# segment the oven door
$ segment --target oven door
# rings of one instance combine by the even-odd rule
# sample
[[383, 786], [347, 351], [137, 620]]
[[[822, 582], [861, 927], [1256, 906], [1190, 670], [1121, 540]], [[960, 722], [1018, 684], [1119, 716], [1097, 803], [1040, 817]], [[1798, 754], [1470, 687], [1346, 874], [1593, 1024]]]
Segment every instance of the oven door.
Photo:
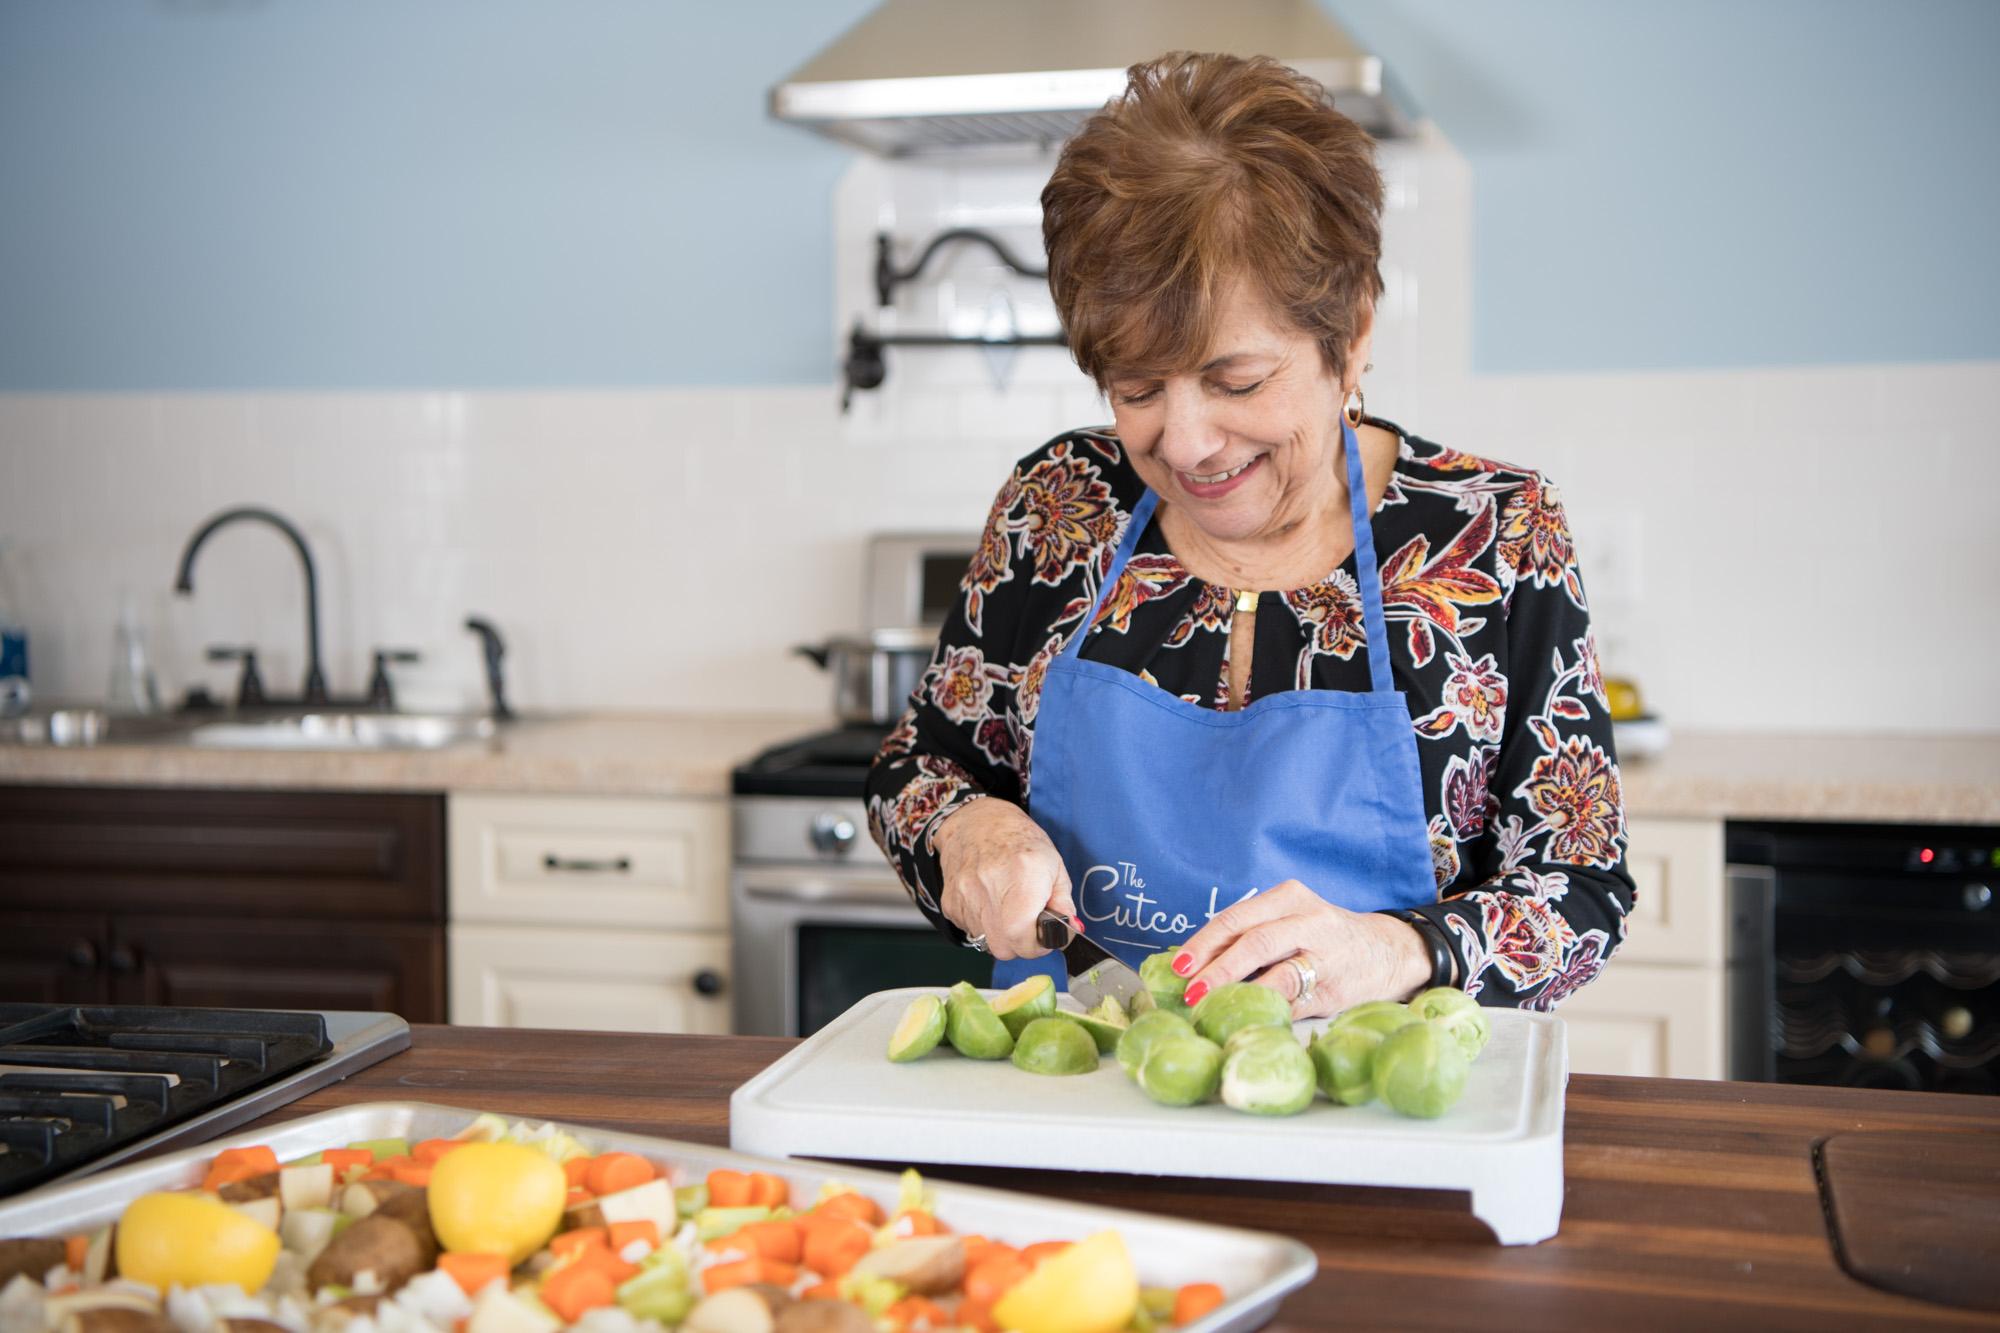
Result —
[[809, 1036], [865, 996], [883, 990], [919, 986], [944, 988], [960, 980], [989, 985], [992, 962], [987, 955], [949, 943], [923, 916], [899, 881], [884, 868], [832, 866], [738, 866], [732, 881], [732, 936], [735, 1032], [742, 1035]]

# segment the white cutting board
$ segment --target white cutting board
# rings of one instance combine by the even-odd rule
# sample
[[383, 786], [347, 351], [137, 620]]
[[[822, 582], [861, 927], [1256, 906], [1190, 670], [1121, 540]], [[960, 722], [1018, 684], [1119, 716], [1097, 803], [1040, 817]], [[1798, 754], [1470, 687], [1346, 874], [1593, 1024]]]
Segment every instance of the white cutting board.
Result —
[[[738, 1089], [731, 1098], [731, 1145], [736, 1151], [769, 1155], [1468, 1190], [1474, 1211], [1504, 1244], [1534, 1243], [1556, 1233], [1563, 1195], [1562, 1124], [1568, 1068], [1564, 1024], [1550, 1014], [1488, 1008], [1492, 1037], [1471, 1070], [1462, 1100], [1435, 1121], [1404, 1118], [1378, 1103], [1346, 1108], [1320, 1098], [1297, 1117], [1252, 1117], [1219, 1104], [1174, 1109], [1151, 1102], [1106, 1055], [1095, 1073], [1063, 1077], [1030, 1075], [1004, 1060], [985, 1062], [958, 1057], [946, 1045], [915, 1063], [894, 1064], [885, 1055], [891, 1033], [910, 999], [930, 991], [914, 987], [870, 995]], [[1302, 1037], [1326, 1026], [1320, 1020], [1295, 1025]]]

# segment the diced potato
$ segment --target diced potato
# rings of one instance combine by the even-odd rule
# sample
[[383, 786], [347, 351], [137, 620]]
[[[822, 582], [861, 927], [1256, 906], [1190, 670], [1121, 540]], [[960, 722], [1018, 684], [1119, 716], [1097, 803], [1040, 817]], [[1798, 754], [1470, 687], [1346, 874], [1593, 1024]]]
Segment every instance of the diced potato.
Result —
[[232, 1209], [271, 1231], [278, 1231], [283, 1209], [279, 1198], [274, 1195], [228, 1204]]
[[503, 1285], [495, 1283], [484, 1288], [475, 1300], [473, 1310], [466, 1327], [466, 1333], [554, 1333], [563, 1326], [559, 1319], [516, 1296]]
[[657, 1178], [642, 1185], [600, 1197], [595, 1201], [605, 1224], [623, 1222], [652, 1221], [662, 1237], [670, 1236], [677, 1227], [678, 1213], [673, 1190], [665, 1178]]
[[323, 1209], [331, 1206], [334, 1186], [334, 1171], [332, 1165], [322, 1164], [285, 1167], [279, 1171], [279, 1196], [285, 1210], [304, 1209]]

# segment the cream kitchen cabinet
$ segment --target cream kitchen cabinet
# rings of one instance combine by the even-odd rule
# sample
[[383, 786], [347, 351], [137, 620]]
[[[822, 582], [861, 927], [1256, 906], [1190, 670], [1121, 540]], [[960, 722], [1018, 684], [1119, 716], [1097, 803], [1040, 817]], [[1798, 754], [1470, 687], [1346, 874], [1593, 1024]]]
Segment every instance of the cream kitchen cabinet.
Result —
[[1598, 977], [1561, 1005], [1558, 1013], [1567, 1025], [1572, 1072], [1715, 1079], [1726, 1077], [1724, 835], [1720, 820], [1631, 819], [1628, 861], [1638, 891], [1625, 943]]
[[728, 810], [722, 800], [455, 795], [448, 800], [450, 1022], [477, 1025], [719, 1034], [729, 1031]]

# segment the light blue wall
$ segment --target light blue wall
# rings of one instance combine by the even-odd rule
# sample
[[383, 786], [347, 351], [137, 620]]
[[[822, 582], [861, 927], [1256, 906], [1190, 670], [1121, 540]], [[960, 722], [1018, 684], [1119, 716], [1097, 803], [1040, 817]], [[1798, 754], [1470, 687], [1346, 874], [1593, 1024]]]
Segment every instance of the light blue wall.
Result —
[[[765, 119], [764, 89], [871, 6], [859, 0], [0, 0], [0, 389], [98, 390], [809, 382], [830, 380], [830, 190], [846, 151]], [[1325, 0], [1395, 68], [1411, 95], [1469, 155], [1475, 171], [1475, 361], [1483, 370], [1550, 371], [2000, 357], [2000, 267], [1990, 238], [2000, 211], [1999, 2], [1946, 0]]]

